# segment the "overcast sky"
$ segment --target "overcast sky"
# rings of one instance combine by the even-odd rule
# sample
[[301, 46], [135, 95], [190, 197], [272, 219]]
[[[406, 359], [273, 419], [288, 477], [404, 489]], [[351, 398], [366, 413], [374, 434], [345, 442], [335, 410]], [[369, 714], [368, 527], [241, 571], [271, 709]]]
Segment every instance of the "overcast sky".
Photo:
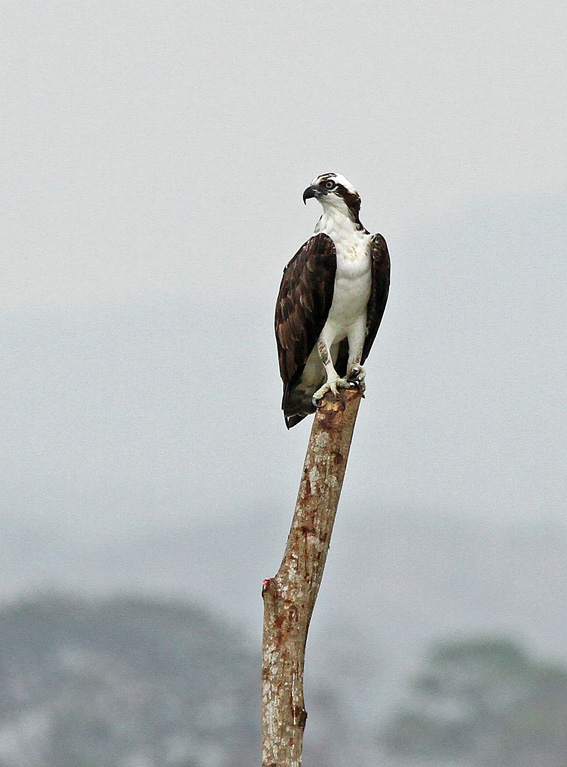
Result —
[[315, 200], [303, 207], [301, 193], [317, 173], [343, 172], [362, 194], [362, 222], [387, 237], [392, 259], [392, 294], [367, 367], [368, 395], [361, 408], [343, 496], [345, 514], [400, 508], [486, 515], [525, 522], [564, 518], [566, 490], [566, 138], [566, 16], [565, 0], [425, 2], [210, 2], [35, 2], [21, 0], [2, 4], [2, 194], [0, 328], [4, 339], [1, 423], [3, 520], [7, 527], [50, 524], [65, 536], [129, 535], [129, 531], [275, 507], [291, 515], [311, 420], [287, 433], [280, 410], [281, 392], [271, 320], [283, 266], [311, 233], [320, 211]]

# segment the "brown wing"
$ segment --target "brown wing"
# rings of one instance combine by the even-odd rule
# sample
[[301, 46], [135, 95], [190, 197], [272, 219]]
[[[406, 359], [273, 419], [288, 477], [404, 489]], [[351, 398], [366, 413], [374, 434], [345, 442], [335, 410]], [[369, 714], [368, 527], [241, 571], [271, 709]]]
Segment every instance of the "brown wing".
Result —
[[372, 286], [371, 293], [367, 307], [367, 324], [366, 337], [361, 362], [364, 363], [370, 351], [382, 319], [387, 301], [390, 282], [390, 260], [386, 242], [382, 234], [377, 234], [372, 238], [371, 245], [372, 273]]
[[275, 320], [275, 329], [281, 377], [284, 383], [284, 390], [288, 390], [294, 386], [300, 378], [306, 362], [322, 330], [332, 303], [336, 265], [336, 253], [334, 244], [329, 236], [321, 233], [313, 236], [305, 243], [285, 268], [276, 305]]

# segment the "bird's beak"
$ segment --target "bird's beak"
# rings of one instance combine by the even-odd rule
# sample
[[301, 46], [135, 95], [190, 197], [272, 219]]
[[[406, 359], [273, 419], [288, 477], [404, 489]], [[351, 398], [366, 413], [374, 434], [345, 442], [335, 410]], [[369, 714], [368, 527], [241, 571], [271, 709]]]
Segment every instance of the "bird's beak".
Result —
[[317, 187], [313, 186], [309, 186], [303, 193], [303, 200], [305, 205], [308, 198], [317, 198], [323, 196], [323, 194]]

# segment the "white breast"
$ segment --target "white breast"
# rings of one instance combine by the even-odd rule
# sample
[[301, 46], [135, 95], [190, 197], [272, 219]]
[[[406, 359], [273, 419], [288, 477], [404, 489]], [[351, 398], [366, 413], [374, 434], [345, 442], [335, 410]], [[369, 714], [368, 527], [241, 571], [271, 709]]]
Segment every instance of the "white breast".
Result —
[[346, 335], [350, 325], [366, 313], [366, 309], [370, 294], [371, 286], [370, 254], [368, 244], [364, 242], [360, 242], [343, 248], [337, 243], [337, 265], [332, 306], [329, 315], [329, 320], [338, 324], [338, 330], [342, 336]]
[[351, 220], [345, 217], [331, 216], [324, 216], [319, 221], [317, 230], [328, 234], [335, 244], [337, 261], [333, 300], [327, 322], [327, 330], [331, 330], [336, 343], [347, 335], [354, 322], [365, 322], [367, 305], [371, 289], [371, 264], [370, 249], [371, 235], [354, 227]]

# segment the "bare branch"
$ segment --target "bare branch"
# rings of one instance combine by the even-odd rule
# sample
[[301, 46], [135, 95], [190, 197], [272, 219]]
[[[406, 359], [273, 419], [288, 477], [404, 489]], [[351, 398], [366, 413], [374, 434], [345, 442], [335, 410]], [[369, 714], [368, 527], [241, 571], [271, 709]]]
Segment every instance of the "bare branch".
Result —
[[304, 655], [309, 625], [322, 578], [361, 395], [355, 390], [347, 390], [344, 395], [346, 407], [336, 400], [326, 401], [324, 406], [315, 416], [306, 457], [295, 511], [282, 563], [275, 577], [265, 581], [263, 586], [264, 618], [262, 680], [263, 767], [301, 767], [303, 736], [307, 715], [304, 705], [303, 690]]

